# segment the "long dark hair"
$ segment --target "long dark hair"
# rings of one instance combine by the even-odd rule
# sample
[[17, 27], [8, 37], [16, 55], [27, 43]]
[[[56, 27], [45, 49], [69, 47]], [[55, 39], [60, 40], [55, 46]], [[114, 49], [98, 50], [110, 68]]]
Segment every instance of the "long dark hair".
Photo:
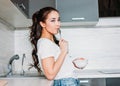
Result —
[[[39, 62], [37, 54], [37, 43], [39, 39], [41, 36], [42, 31], [42, 27], [40, 26], [40, 22], [45, 22], [45, 21], [47, 18], [48, 14], [52, 11], [57, 11], [57, 12], [59, 11], [52, 7], [46, 7], [44, 8], [43, 8], [33, 14], [32, 19], [33, 24], [32, 25], [30, 28], [31, 28], [30, 39], [31, 43], [33, 46], [32, 57], [34, 62], [35, 63], [31, 64], [31, 66], [36, 68], [38, 72], [42, 73], [40, 72], [42, 72], [40, 66], [39, 67]], [[55, 36], [53, 36], [53, 38], [56, 44], [58, 45], [59, 41], [57, 40]]]

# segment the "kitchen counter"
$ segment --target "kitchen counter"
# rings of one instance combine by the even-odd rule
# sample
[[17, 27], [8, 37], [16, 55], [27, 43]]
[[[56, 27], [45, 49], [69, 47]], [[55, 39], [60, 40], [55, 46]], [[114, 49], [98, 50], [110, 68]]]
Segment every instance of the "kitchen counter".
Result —
[[5, 85], [0, 85], [1, 86], [51, 86], [52, 85], [52, 81], [50, 81], [42, 77], [30, 77], [20, 78], [16, 77], [18, 78], [1, 78], [0, 80], [5, 82], [6, 80], [7, 84]]
[[79, 78], [111, 78], [120, 77], [120, 70], [75, 70], [74, 73], [75, 76]]
[[[53, 81], [50, 81], [43, 77], [14, 77], [12, 78], [0, 78], [0, 80], [4, 80], [7, 81], [7, 85], [4, 86], [51, 86], [52, 82]], [[120, 77], [120, 74], [118, 69], [117, 72], [113, 71], [114, 72], [107, 72], [109, 71], [105, 72], [107, 70], [102, 71], [104, 70], [101, 71], [97, 70], [75, 70], [74, 73], [75, 76], [81, 79], [88, 78], [113, 78]]]

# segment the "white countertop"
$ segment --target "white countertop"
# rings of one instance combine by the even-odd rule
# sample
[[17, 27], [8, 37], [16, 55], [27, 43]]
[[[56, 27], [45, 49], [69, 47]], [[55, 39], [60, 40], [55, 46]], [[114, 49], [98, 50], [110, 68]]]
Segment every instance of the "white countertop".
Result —
[[[52, 81], [50, 81], [46, 79], [41, 77], [25, 77], [25, 78], [2, 78], [1, 80], [7, 81], [7, 84], [5, 86], [51, 86], [52, 85]], [[3, 86], [4, 86], [4, 85]]]
[[75, 70], [74, 73], [75, 76], [79, 78], [111, 78], [120, 77], [120, 70]]
[[[15, 77], [13, 78], [0, 78], [0, 80], [6, 80], [7, 81], [7, 85], [4, 86], [51, 86], [52, 83], [53, 82], [46, 79], [43, 77]], [[99, 70], [75, 70], [74, 73], [76, 77], [84, 79], [82, 78], [113, 78], [120, 77], [120, 73], [119, 72], [118, 74], [119, 70], [117, 70], [117, 73], [107, 73], [109, 74], [105, 73], [99, 72]]]

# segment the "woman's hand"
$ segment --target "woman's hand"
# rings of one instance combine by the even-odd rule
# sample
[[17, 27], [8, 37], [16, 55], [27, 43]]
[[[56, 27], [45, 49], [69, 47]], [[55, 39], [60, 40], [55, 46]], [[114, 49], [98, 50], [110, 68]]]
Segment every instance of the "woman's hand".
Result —
[[60, 39], [59, 44], [61, 51], [62, 52], [67, 54], [68, 52], [68, 42], [65, 40], [64, 39]]
[[74, 66], [75, 67], [79, 69], [83, 69], [88, 63], [88, 60], [84, 58], [80, 57], [82, 58], [77, 58], [72, 61], [72, 62]]

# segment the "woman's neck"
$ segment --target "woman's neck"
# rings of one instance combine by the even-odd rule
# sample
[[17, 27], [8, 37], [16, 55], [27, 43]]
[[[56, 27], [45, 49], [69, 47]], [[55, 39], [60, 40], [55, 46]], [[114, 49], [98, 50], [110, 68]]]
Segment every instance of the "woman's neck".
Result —
[[46, 38], [52, 40], [50, 41], [55, 41], [53, 39], [53, 35], [46, 33], [42, 33], [41, 38]]

